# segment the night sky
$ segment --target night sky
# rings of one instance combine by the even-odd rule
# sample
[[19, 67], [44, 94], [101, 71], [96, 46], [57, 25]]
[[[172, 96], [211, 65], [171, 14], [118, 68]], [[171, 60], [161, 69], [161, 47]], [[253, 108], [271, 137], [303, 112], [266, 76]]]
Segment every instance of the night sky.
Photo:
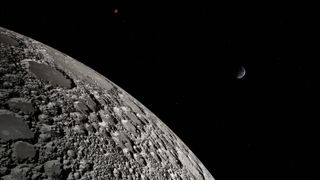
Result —
[[[317, 119], [313, 115], [316, 87], [318, 80], [314, 60], [308, 56], [310, 34], [312, 30], [310, 21], [299, 6], [292, 7], [288, 5], [233, 4], [177, 3], [144, 3], [130, 2], [86, 3], [78, 1], [74, 4], [55, 3], [31, 4], [11, 3], [0, 5], [0, 26], [7, 28], [30, 37], [59, 50], [82, 62], [107, 77], [145, 105], [173, 130], [190, 148], [204, 164], [217, 180], [238, 179], [320, 179], [320, 175], [315, 173], [319, 168], [318, 130], [316, 124]], [[237, 71], [242, 65], [246, 70], [246, 75], [241, 79], [237, 79]]]

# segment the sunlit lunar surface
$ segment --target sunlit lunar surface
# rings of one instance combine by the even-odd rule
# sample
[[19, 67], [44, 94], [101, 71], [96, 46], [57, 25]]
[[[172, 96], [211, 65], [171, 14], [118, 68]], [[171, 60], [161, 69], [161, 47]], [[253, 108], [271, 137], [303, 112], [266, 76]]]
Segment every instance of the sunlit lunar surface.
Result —
[[214, 179], [207, 169], [182, 141], [158, 118], [139, 102], [119, 87], [100, 74], [70, 57], [54, 49], [29, 38], [0, 27], [0, 162], [0, 176], [4, 179], [109, 179], [179, 179], [210, 180]]

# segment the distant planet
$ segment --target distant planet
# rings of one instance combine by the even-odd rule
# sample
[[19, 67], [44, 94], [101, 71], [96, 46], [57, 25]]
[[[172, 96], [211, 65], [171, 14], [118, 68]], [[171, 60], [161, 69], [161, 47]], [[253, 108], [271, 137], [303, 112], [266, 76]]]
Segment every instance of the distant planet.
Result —
[[246, 71], [244, 67], [242, 66], [240, 66], [237, 71], [236, 77], [237, 79], [241, 79], [246, 75]]
[[[166, 180], [213, 180], [214, 178], [202, 163], [171, 129], [138, 101], [118, 86], [100, 74], [76, 60], [52, 48], [32, 39], [4, 28], [0, 28], [0, 178], [6, 180], [17, 179], [21, 180], [30, 179], [34, 180], [41, 179], [88, 179], [103, 180], [108, 179], [149, 180], [159, 179]], [[207, 144], [203, 144], [204, 148], [209, 148]], [[245, 72], [238, 76], [244, 76]]]

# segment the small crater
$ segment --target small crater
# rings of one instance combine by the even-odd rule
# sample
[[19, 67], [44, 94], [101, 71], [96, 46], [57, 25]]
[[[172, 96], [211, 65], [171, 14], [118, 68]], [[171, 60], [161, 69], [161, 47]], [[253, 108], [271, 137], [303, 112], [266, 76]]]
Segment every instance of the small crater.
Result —
[[34, 113], [35, 110], [31, 102], [30, 102], [23, 98], [11, 98], [8, 102], [8, 104], [11, 110], [13, 111], [17, 111], [21, 110], [22, 111], [26, 114], [30, 114]]
[[14, 154], [19, 162], [29, 158], [34, 158], [36, 154], [36, 151], [33, 145], [26, 142], [20, 141], [18, 141], [13, 145], [14, 149], [13, 147]]

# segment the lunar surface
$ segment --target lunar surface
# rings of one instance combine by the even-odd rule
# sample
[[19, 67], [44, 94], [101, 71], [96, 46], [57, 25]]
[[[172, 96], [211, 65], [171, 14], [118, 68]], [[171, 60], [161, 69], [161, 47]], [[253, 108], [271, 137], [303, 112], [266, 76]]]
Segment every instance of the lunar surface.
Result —
[[88, 67], [72, 58], [46, 45], [4, 28], [0, 28], [0, 177], [5, 180], [48, 179], [86, 179], [105, 180], [109, 179], [148, 180], [156, 179], [193, 180], [213, 180], [214, 178], [206, 168], [184, 143], [158, 118], [144, 106], [114, 83]]

